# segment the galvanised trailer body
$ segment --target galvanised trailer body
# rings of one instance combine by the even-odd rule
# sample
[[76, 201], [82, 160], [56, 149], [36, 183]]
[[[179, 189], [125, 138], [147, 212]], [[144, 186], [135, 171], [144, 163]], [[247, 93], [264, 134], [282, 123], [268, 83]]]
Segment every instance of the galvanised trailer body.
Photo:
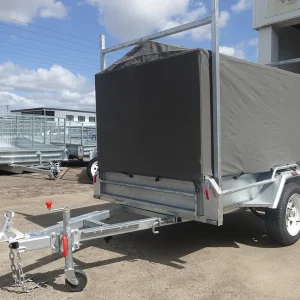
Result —
[[0, 114], [0, 169], [16, 173], [20, 173], [24, 171], [35, 172], [47, 175], [51, 178], [56, 178], [60, 174], [59, 165], [61, 161], [65, 161], [67, 158], [66, 150], [64, 146], [55, 146], [47, 142], [46, 132], [56, 125], [51, 118], [38, 116], [13, 114]]
[[94, 157], [94, 153], [96, 148], [96, 125], [87, 125], [79, 122], [71, 121], [65, 121], [66, 124], [60, 123], [61, 128], [53, 128], [61, 132], [65, 129], [65, 140], [61, 138], [61, 136], [53, 133], [53, 130], [48, 133], [50, 142], [52, 145], [59, 146], [65, 146], [67, 149], [69, 158], [74, 158], [81, 159], [84, 157], [89, 157], [90, 161]]

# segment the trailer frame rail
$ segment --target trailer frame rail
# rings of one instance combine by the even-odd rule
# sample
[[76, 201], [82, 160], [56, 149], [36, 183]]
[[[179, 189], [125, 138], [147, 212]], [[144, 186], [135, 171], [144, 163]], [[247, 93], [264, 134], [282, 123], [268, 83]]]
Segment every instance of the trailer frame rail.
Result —
[[[23, 272], [21, 261], [21, 253], [41, 249], [51, 249], [52, 253], [60, 253], [65, 259], [65, 269], [66, 285], [71, 291], [73, 287], [79, 286], [83, 289], [86, 283], [81, 287], [82, 282], [76, 277], [76, 272], [73, 261], [73, 252], [79, 249], [83, 242], [99, 238], [103, 238], [108, 242], [114, 236], [144, 230], [150, 229], [153, 234], [159, 234], [157, 228], [168, 225], [182, 222], [183, 220], [174, 216], [160, 214], [135, 208], [128, 206], [117, 206], [112, 209], [100, 211], [96, 211], [76, 217], [71, 218], [70, 209], [66, 207], [56, 209], [52, 209], [52, 202], [47, 202], [46, 205], [51, 212], [62, 212], [63, 216], [63, 221], [46, 228], [28, 233], [23, 233], [13, 227], [14, 212], [7, 211], [4, 216], [4, 221], [0, 235], [0, 242], [8, 242], [10, 250], [10, 257], [12, 268], [12, 274], [16, 285], [22, 288], [23, 292], [30, 292], [34, 289], [41, 286], [47, 282], [38, 282], [32, 287], [28, 287], [27, 283], [34, 281], [32, 278], [27, 279]], [[147, 218], [138, 218], [133, 220], [111, 224], [102, 221], [110, 218], [128, 212], [136, 214]], [[16, 257], [19, 263], [15, 266], [14, 261]]]

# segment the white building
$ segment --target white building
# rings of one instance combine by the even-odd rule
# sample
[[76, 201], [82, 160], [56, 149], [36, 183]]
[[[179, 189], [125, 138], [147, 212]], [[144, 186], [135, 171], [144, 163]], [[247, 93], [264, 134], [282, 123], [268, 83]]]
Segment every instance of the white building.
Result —
[[[300, 73], [300, 64], [295, 59], [300, 58], [300, 0], [253, 0], [253, 28], [259, 31], [258, 62], [264, 64], [277, 63], [279, 68], [298, 73]], [[295, 61], [285, 62], [292, 59]], [[278, 62], [283, 62], [279, 64]]]
[[96, 120], [96, 112], [92, 111], [73, 110], [69, 109], [64, 109], [52, 108], [40, 107], [42, 108], [23, 109], [17, 110], [13, 110], [11, 111], [12, 113], [29, 114], [41, 115], [52, 116], [56, 119], [59, 118], [66, 118], [67, 121], [73, 121], [82, 123], [87, 124], [95, 124]]

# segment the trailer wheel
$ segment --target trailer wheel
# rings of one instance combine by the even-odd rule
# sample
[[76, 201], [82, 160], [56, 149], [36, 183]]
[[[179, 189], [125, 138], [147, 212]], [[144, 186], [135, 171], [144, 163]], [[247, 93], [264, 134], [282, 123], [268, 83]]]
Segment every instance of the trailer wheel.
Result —
[[278, 244], [285, 246], [288, 246], [293, 244], [299, 239], [300, 235], [300, 185], [293, 183], [288, 183], [284, 188], [277, 209], [268, 209], [266, 212], [266, 228], [269, 234], [270, 238]]
[[87, 175], [90, 180], [93, 181], [93, 177], [94, 177], [98, 169], [98, 160], [96, 156], [94, 159], [93, 157], [93, 159], [89, 161], [87, 168]]
[[78, 285], [74, 285], [71, 283], [66, 279], [65, 281], [65, 285], [68, 290], [68, 291], [73, 292], [78, 292], [82, 291], [85, 287], [87, 283], [87, 277], [84, 271], [77, 269], [74, 270], [75, 274], [75, 275], [79, 283]]

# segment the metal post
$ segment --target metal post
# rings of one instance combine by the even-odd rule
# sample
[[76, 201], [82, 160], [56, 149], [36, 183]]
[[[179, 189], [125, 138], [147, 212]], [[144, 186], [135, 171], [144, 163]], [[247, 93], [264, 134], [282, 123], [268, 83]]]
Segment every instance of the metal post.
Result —
[[46, 137], [47, 133], [47, 120], [45, 115], [44, 117], [44, 143], [45, 145], [47, 141]]
[[18, 121], [19, 123], [18, 115], [16, 115], [16, 138], [20, 137], [19, 136], [19, 124]]
[[[103, 71], [106, 67], [106, 53], [102, 51], [105, 49], [105, 36], [106, 35], [102, 34], [100, 36], [100, 70]], [[97, 125], [96, 128], [96, 141], [98, 141], [98, 140]], [[101, 171], [99, 171], [99, 178], [101, 178]], [[96, 142], [96, 147], [98, 147], [98, 142]], [[100, 184], [100, 191], [101, 189], [101, 182]], [[97, 115], [96, 116], [97, 118]]]
[[213, 156], [214, 165], [213, 163], [214, 177], [218, 184], [221, 185], [221, 180], [222, 176], [221, 171], [221, 138], [220, 103], [220, 69], [219, 46], [219, 31], [218, 27], [219, 13], [219, 0], [211, 0], [212, 20], [211, 26], [212, 44], [212, 76], [213, 98], [213, 147], [214, 151]]
[[52, 125], [50, 125], [49, 130], [49, 136], [50, 144], [52, 144]]
[[82, 122], [81, 129], [81, 145], [83, 145], [83, 124]]
[[32, 130], [32, 148], [34, 148], [34, 118], [33, 116], [31, 120]]
[[69, 143], [72, 143], [72, 139], [71, 130], [71, 121], [69, 121]]
[[57, 132], [58, 138], [58, 142], [61, 143], [60, 128], [60, 121], [59, 120], [61, 119], [58, 119], [57, 126]]
[[100, 67], [102, 72], [106, 67], [106, 53], [103, 52], [103, 51], [105, 48], [105, 35], [101, 34], [100, 37]]
[[66, 147], [66, 118], [64, 118], [64, 147]]
[[65, 258], [65, 275], [69, 282], [75, 285], [78, 285], [79, 283], [76, 277], [74, 272], [74, 268], [72, 250], [72, 242], [71, 227], [71, 223], [70, 212], [69, 208], [65, 208], [63, 211], [63, 235], [67, 237], [67, 242], [68, 248], [67, 255]]

